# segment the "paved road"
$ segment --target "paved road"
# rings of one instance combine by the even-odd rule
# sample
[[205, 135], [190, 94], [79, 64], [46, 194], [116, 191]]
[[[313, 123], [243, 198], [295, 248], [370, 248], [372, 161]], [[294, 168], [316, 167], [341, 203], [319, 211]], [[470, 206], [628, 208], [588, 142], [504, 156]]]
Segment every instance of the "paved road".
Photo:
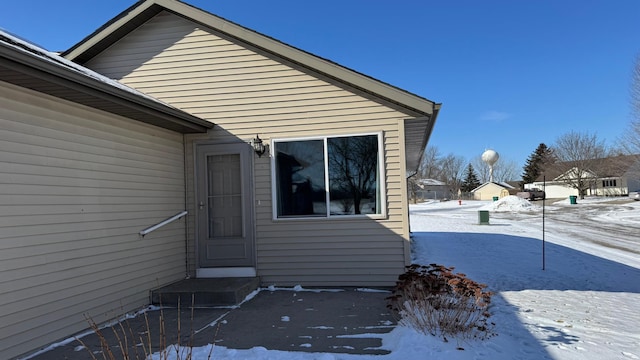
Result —
[[[622, 250], [631, 254], [640, 255], [640, 206], [631, 200], [623, 199], [608, 202], [580, 204], [580, 199], [577, 205], [553, 205], [559, 199], [550, 199], [545, 202], [544, 222], [546, 232], [568, 234], [575, 239], [609, 248]], [[492, 217], [527, 221], [520, 222], [522, 226], [542, 228], [542, 213], [529, 214], [525, 213], [494, 213]], [[541, 207], [544, 201], [537, 201], [533, 203]]]

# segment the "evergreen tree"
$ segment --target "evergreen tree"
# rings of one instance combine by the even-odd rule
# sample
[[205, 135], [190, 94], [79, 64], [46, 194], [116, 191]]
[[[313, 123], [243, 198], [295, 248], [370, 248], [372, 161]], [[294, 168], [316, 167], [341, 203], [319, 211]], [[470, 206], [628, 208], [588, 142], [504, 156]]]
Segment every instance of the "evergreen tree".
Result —
[[532, 183], [542, 174], [543, 170], [544, 163], [550, 160], [551, 150], [542, 142], [530, 156], [529, 156], [523, 169], [524, 171], [522, 176], [522, 180], [521, 187], [524, 187], [524, 184]]
[[464, 180], [461, 186], [461, 191], [466, 193], [470, 192], [474, 189], [481, 185], [479, 180], [472, 165], [470, 164], [469, 163], [466, 171]]

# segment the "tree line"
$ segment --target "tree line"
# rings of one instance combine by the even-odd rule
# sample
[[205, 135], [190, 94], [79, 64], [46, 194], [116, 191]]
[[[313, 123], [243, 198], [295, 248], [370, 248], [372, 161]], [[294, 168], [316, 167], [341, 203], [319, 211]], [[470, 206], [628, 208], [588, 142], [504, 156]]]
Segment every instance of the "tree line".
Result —
[[[489, 167], [486, 163], [482, 161], [481, 156], [474, 158], [471, 162], [467, 162], [464, 157], [450, 153], [446, 155], [442, 155], [437, 147], [433, 146], [428, 146], [425, 151], [417, 176], [422, 179], [432, 179], [444, 182], [455, 189], [460, 188], [470, 176], [475, 177], [479, 185], [489, 180]], [[494, 166], [493, 178], [497, 182], [502, 182], [515, 179], [518, 175], [517, 165], [515, 161], [499, 159]]]
[[[640, 146], [633, 147], [629, 142], [619, 141], [620, 146], [609, 148], [593, 133], [572, 131], [558, 137], [550, 147], [541, 142], [527, 159], [519, 177], [515, 162], [498, 160], [494, 166], [494, 182], [518, 182], [520, 187], [545, 179], [563, 183], [568, 187], [576, 189], [582, 199], [599, 178], [623, 172], [628, 168], [630, 163], [640, 164]], [[468, 193], [489, 180], [488, 167], [479, 157], [471, 162], [465, 162], [464, 158], [453, 154], [440, 156], [437, 147], [427, 147], [417, 175], [413, 181], [415, 187], [419, 188], [420, 179], [435, 179], [447, 184], [452, 193], [456, 192]], [[636, 131], [633, 136], [634, 140], [640, 139], [640, 131]], [[631, 125], [640, 130], [640, 120]], [[640, 177], [640, 174], [631, 175]]]
[[[548, 175], [550, 179], [563, 182], [568, 186], [577, 190], [582, 199], [597, 177], [613, 173], [628, 165], [630, 161], [640, 161], [640, 54], [634, 62], [630, 91], [631, 107], [631, 119], [627, 127], [616, 143], [615, 147], [609, 149], [595, 133], [572, 131], [557, 137], [550, 147], [541, 142], [527, 159], [520, 175], [517, 164], [513, 161], [499, 159], [494, 165], [493, 177], [495, 182], [519, 182], [520, 187], [524, 189], [524, 184], [530, 184]], [[446, 183], [451, 192], [469, 192], [489, 180], [489, 166], [478, 156], [468, 163], [464, 157], [453, 154], [442, 155], [436, 146], [428, 146], [425, 151], [418, 172], [409, 180], [410, 190], [413, 194], [421, 187], [420, 179], [433, 179]], [[631, 175], [640, 178], [640, 173]]]

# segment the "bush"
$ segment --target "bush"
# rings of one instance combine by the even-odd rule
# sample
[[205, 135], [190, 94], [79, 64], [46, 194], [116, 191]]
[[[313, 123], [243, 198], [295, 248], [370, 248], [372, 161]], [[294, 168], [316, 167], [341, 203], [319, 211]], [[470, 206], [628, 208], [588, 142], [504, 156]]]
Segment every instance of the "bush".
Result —
[[485, 339], [494, 335], [492, 331], [493, 324], [488, 321], [490, 315], [488, 308], [490, 304], [492, 293], [484, 290], [486, 285], [475, 282], [467, 278], [465, 274], [453, 274], [453, 268], [435, 264], [431, 264], [427, 266], [415, 265], [409, 266], [404, 274], [400, 275], [393, 291], [393, 295], [387, 298], [389, 308], [399, 315], [399, 324], [413, 328], [422, 333], [442, 337], [444, 341], [448, 341], [447, 337], [453, 337]]

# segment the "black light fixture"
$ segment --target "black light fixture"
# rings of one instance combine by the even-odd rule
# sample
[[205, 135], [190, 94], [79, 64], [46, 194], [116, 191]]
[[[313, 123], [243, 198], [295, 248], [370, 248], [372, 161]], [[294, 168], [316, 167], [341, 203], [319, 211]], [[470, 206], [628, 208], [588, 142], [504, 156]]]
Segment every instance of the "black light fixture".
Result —
[[263, 143], [262, 139], [260, 139], [258, 134], [257, 133], [256, 138], [253, 139], [251, 144], [256, 154], [260, 157], [265, 153], [266, 149], [265, 145]]

